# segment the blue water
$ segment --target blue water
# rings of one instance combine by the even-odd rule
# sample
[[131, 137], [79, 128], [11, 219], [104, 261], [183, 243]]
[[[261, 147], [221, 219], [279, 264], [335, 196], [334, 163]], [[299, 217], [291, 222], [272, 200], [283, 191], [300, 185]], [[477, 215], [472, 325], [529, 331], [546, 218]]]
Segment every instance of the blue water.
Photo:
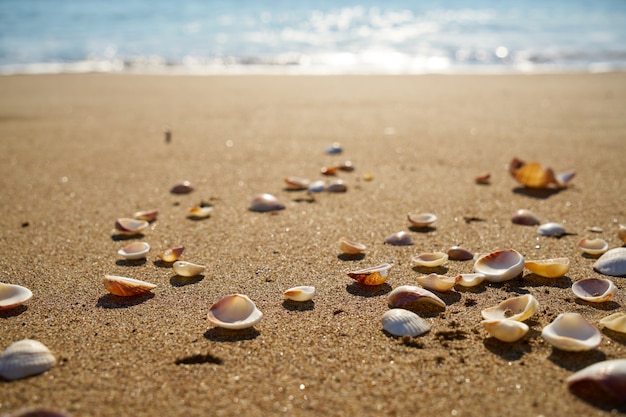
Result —
[[208, 74], [254, 73], [309, 74], [378, 73], [382, 74], [528, 72], [580, 71], [587, 72], [626, 70], [626, 0], [529, 0], [525, 1], [481, 0], [471, 2], [456, 0], [424, 1], [388, 0], [384, 2], [362, 1], [282, 1], [262, 2], [250, 0], [213, 1], [195, 0], [174, 2], [162, 0], [0, 0], [0, 73], [117, 72]]

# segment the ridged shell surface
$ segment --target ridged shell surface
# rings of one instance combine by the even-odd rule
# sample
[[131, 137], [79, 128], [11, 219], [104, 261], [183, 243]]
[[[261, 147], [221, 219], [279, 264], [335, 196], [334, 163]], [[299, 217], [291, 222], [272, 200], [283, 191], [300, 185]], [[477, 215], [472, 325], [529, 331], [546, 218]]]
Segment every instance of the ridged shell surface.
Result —
[[50, 369], [56, 364], [56, 360], [54, 356], [47, 347], [40, 342], [29, 339], [25, 339], [14, 343], [5, 350], [0, 357], [0, 375], [8, 380], [12, 380], [19, 379], [44, 372]]
[[605, 275], [620, 277], [622, 276], [626, 276], [626, 247], [620, 247], [609, 250], [605, 253], [594, 263], [593, 268], [598, 272]]
[[154, 284], [139, 280], [125, 277], [109, 275], [105, 275], [105, 278], [103, 282], [106, 289], [112, 294], [125, 297], [128, 296], [134, 296], [146, 293], [157, 287]]
[[429, 331], [431, 326], [424, 320], [416, 314], [410, 311], [402, 309], [392, 309], [383, 314], [382, 321], [383, 329], [394, 336], [403, 336], [407, 335], [413, 337], [420, 335]]

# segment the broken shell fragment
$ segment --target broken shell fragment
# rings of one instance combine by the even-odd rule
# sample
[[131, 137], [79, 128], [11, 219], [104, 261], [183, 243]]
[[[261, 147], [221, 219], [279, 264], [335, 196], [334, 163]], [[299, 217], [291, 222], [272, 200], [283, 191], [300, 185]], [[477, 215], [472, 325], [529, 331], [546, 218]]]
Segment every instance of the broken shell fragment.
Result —
[[482, 317], [487, 320], [497, 320], [506, 319], [518, 321], [524, 321], [531, 317], [537, 310], [539, 304], [535, 297], [530, 294], [526, 294], [521, 296], [510, 298], [501, 302], [497, 306], [488, 308], [481, 311]]
[[286, 298], [295, 301], [302, 302], [311, 300], [316, 294], [316, 289], [312, 286], [297, 286], [286, 290], [283, 294]]
[[542, 333], [542, 337], [553, 346], [559, 349], [567, 351], [582, 351], [594, 349], [601, 344], [601, 335], [599, 331], [581, 315], [577, 313], [564, 313], [558, 315], [556, 319], [551, 323], [543, 328]]
[[347, 190], [347, 186], [343, 180], [338, 179], [338, 180], [333, 181], [326, 187], [326, 191], [336, 193], [346, 192]]
[[16, 307], [22, 304], [32, 298], [32, 292], [28, 288], [18, 285], [12, 284], [0, 283], [0, 310], [4, 310]]
[[385, 238], [385, 243], [390, 244], [396, 246], [404, 246], [413, 245], [413, 242], [411, 236], [408, 232], [404, 231], [400, 231], [390, 235]]
[[614, 331], [622, 333], [626, 333], [626, 313], [622, 312], [617, 312], [619, 313], [614, 313], [601, 319], [599, 323], [603, 325], [607, 328]]
[[605, 405], [608, 403], [615, 404], [622, 404], [626, 403], [626, 359], [614, 359], [595, 363], [577, 372], [566, 379], [566, 382], [571, 392], [584, 399], [589, 400]]
[[525, 267], [533, 273], [540, 276], [550, 278], [556, 278], [564, 276], [569, 270], [570, 260], [564, 257], [562, 258], [557, 258], [542, 260], [529, 260], [525, 261]]
[[276, 197], [268, 193], [258, 194], [259, 195], [254, 196], [250, 203], [249, 210], [259, 212], [266, 212], [285, 209], [285, 205], [279, 201]]
[[488, 184], [490, 183], [490, 179], [491, 175], [489, 172], [485, 172], [475, 177], [475, 182], [478, 184], [484, 184], [482, 185]]
[[150, 245], [145, 242], [134, 242], [118, 250], [118, 254], [124, 258], [128, 260], [135, 260], [145, 258], [150, 249]]
[[430, 330], [430, 325], [415, 313], [404, 309], [391, 309], [384, 313], [381, 320], [384, 330], [394, 336], [407, 336], [415, 337], [427, 332]]
[[253, 326], [261, 320], [263, 315], [250, 298], [242, 294], [231, 294], [223, 297], [217, 301], [210, 307], [207, 318], [212, 324], [218, 327], [230, 329], [245, 329]]
[[448, 259], [448, 254], [441, 252], [434, 252], [432, 253], [422, 253], [411, 258], [412, 262], [417, 266], [432, 268], [440, 266], [444, 264]]
[[608, 301], [616, 294], [618, 290], [615, 284], [611, 280], [603, 278], [587, 278], [574, 282], [571, 288], [576, 296], [586, 301], [599, 303]]
[[344, 237], [341, 237], [338, 242], [339, 249], [345, 254], [351, 255], [355, 255], [362, 254], [367, 249], [366, 246], [360, 243], [356, 242]]
[[519, 209], [512, 217], [512, 221], [514, 224], [525, 225], [539, 225], [540, 223], [539, 219], [534, 213], [529, 210], [525, 209]]
[[14, 343], [7, 348], [0, 356], [0, 376], [8, 380], [15, 380], [42, 373], [52, 368], [56, 363], [56, 359], [50, 350], [40, 342], [29, 339], [25, 339]]
[[388, 276], [389, 271], [392, 266], [393, 265], [386, 263], [380, 265], [364, 269], [348, 272], [347, 275], [355, 280], [360, 284], [370, 286], [379, 285], [385, 282]]
[[519, 340], [527, 333], [529, 329], [528, 325], [519, 321], [508, 319], [494, 319], [492, 320], [486, 320], [480, 321], [484, 329], [493, 337], [504, 342], [514, 342]]
[[557, 175], [551, 168], [545, 168], [537, 162], [533, 162], [527, 163], [514, 157], [509, 164], [509, 171], [515, 180], [526, 187], [531, 188], [545, 188], [552, 186], [560, 189], [565, 188], [575, 175], [574, 171], [565, 172]]
[[193, 207], [189, 210], [189, 214], [188, 217], [192, 219], [201, 219], [209, 217], [212, 214], [213, 210], [213, 206], [208, 206], [198, 205]]
[[172, 248], [158, 254], [157, 257], [163, 261], [169, 263], [174, 262], [178, 260], [182, 254], [185, 248], [181, 246], [181, 247]]
[[446, 305], [444, 301], [432, 292], [420, 287], [408, 285], [404, 285], [398, 287], [389, 293], [388, 298], [388, 303], [390, 307], [408, 308], [414, 305], [425, 304], [431, 304], [445, 309]]
[[474, 254], [468, 250], [458, 246], [452, 246], [447, 253], [449, 260], [462, 261], [470, 260], [474, 258]]
[[580, 240], [577, 245], [583, 252], [592, 255], [600, 255], [604, 253], [608, 250], [609, 246], [608, 242], [600, 238], [596, 238], [592, 239], [585, 237]]
[[112, 294], [123, 297], [140, 295], [148, 292], [157, 287], [156, 285], [143, 281], [125, 277], [109, 275], [105, 275], [104, 283], [104, 287]]
[[206, 266], [183, 261], [176, 261], [173, 265], [173, 269], [176, 274], [180, 276], [187, 277], [192, 277], [196, 276], [200, 274], [206, 270]]
[[299, 177], [291, 176], [284, 179], [284, 180], [288, 189], [293, 190], [303, 190], [308, 188], [310, 184], [310, 180], [305, 178]]
[[115, 224], [115, 228], [118, 233], [126, 235], [131, 235], [138, 234], [145, 230], [149, 225], [148, 221], [131, 218], [118, 218]]
[[471, 273], [469, 274], [463, 274], [459, 275], [460, 279], [456, 282], [460, 285], [464, 287], [473, 287], [479, 285], [486, 280], [486, 276], [478, 273]]
[[496, 251], [478, 258], [475, 263], [474, 268], [475, 272], [484, 275], [487, 280], [491, 282], [500, 282], [510, 280], [518, 276], [522, 271], [524, 267], [524, 257], [519, 253], [512, 249]]
[[186, 194], [191, 193], [194, 189], [194, 188], [189, 181], [183, 181], [183, 182], [174, 186], [170, 189], [170, 193], [175, 194]]
[[138, 211], [133, 214], [133, 218], [150, 222], [155, 220], [158, 214], [158, 211], [153, 209], [154, 210], [146, 210]]
[[615, 277], [626, 276], [626, 247], [621, 247], [617, 248], [613, 248], [602, 255], [593, 265], [594, 270], [604, 275], [617, 276]]
[[410, 226], [417, 228], [425, 228], [431, 226], [437, 219], [437, 215], [430, 213], [424, 213], [412, 214], [410, 213], [406, 216]]
[[454, 277], [435, 274], [434, 273], [428, 275], [417, 278], [417, 282], [423, 287], [429, 290], [432, 290], [440, 292], [444, 292], [450, 290], [461, 279], [461, 275]]
[[564, 226], [558, 223], [554, 222], [549, 222], [539, 226], [537, 229], [537, 233], [542, 236], [546, 236], [550, 237], [551, 236], [558, 237], [562, 236], [566, 234]]

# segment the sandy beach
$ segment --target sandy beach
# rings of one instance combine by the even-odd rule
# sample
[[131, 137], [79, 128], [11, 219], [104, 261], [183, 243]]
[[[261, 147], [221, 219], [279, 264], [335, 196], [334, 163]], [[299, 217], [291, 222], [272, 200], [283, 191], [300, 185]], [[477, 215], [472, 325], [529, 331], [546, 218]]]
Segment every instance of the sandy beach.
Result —
[[[582, 255], [576, 244], [584, 236], [604, 238], [612, 248], [624, 245], [617, 237], [618, 224], [626, 224], [626, 73], [566, 75], [334, 76], [249, 76], [49, 75], [0, 77], [0, 228], [0, 281], [30, 288], [34, 297], [20, 307], [0, 312], [0, 351], [24, 337], [41, 341], [56, 355], [58, 365], [42, 374], [14, 381], [0, 380], [0, 416], [34, 406], [61, 410], [71, 416], [319, 416], [504, 416], [606, 416], [612, 408], [587, 402], [569, 392], [564, 380], [578, 370], [605, 359], [626, 358], [626, 336], [599, 326], [598, 320], [625, 307], [626, 279], [610, 278], [620, 289], [612, 301], [596, 304], [578, 300], [569, 287], [579, 279], [602, 276], [591, 269], [596, 259]], [[544, 279], [526, 271], [516, 279], [441, 293], [447, 308], [423, 313], [432, 330], [416, 338], [394, 338], [382, 331], [381, 316], [388, 310], [387, 293], [400, 285], [416, 285], [416, 277], [432, 272], [412, 265], [412, 254], [445, 250], [459, 244], [478, 255], [512, 247], [527, 259], [570, 258], [570, 270], [564, 278]], [[531, 294], [540, 302], [538, 311], [527, 323], [531, 331], [519, 342], [505, 343], [490, 337], [481, 326], [481, 310], [521, 294]], [[602, 331], [601, 346], [588, 352], [566, 352], [555, 349], [541, 337], [541, 329], [564, 312], [578, 312]], [[205, 319], [212, 303], [230, 293], [248, 294], [265, 316], [254, 328], [237, 332], [215, 328]], [[570, 187], [557, 192], [528, 192], [507, 173], [507, 165], [513, 157], [550, 166], [557, 171], [576, 170]], [[283, 179], [289, 175], [321, 180], [320, 167], [338, 165], [349, 159], [356, 170], [337, 174], [349, 185], [346, 193], [287, 191]], [[102, 283], [105, 274], [125, 276], [157, 284], [151, 295], [125, 299], [109, 295]], [[143, 209], [158, 209], [158, 218], [139, 238], [119, 239], [113, 231], [115, 220]], [[183, 259], [208, 266], [205, 274], [189, 280], [156, 261], [157, 252], [184, 245]], [[569, 233], [559, 239], [537, 236], [536, 227], [512, 224], [511, 215], [521, 207], [534, 211], [542, 222], [561, 222]], [[346, 275], [349, 270], [393, 263], [387, 283], [378, 287], [361, 287]], [[273, 214], [248, 211], [249, 200], [257, 193], [274, 193], [287, 207]], [[153, 247], [145, 261], [126, 262], [116, 253], [122, 246], [141, 239]], [[285, 303], [282, 291], [297, 285], [314, 285], [318, 292], [312, 303]], [[366, 256], [355, 260], [341, 257], [336, 242], [344, 235], [367, 245]], [[430, 212], [439, 216], [436, 225], [424, 231], [408, 229], [408, 212]], [[435, 272], [455, 275], [473, 272], [473, 261], [449, 261]], [[186, 218], [189, 208], [203, 201], [214, 205], [211, 217], [196, 221]], [[385, 245], [385, 236], [403, 229], [411, 234], [413, 246]], [[188, 195], [171, 195], [170, 188], [187, 179], [196, 189]], [[490, 185], [475, 184], [475, 176], [490, 171]], [[333, 142], [341, 142], [343, 154], [324, 153]], [[171, 130], [171, 142], [165, 142], [163, 129]]]

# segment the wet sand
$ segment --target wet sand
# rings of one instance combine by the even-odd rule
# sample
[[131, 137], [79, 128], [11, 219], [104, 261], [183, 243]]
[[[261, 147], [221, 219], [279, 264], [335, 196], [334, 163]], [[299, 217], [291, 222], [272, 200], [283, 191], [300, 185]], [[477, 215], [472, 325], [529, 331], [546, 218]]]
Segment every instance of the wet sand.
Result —
[[[626, 74], [590, 75], [351, 77], [192, 77], [112, 75], [0, 76], [0, 212], [0, 281], [29, 287], [35, 296], [22, 307], [0, 312], [0, 350], [25, 337], [41, 341], [57, 355], [58, 365], [44, 374], [17, 381], [0, 381], [0, 415], [35, 406], [61, 409], [73, 416], [391, 415], [474, 416], [606, 416], [611, 408], [588, 403], [568, 392], [564, 380], [575, 371], [600, 360], [626, 357], [626, 336], [602, 329], [602, 345], [590, 352], [570, 353], [553, 349], [541, 336], [541, 329], [562, 312], [579, 312], [595, 325], [602, 317], [624, 309], [626, 285], [624, 278], [611, 278], [620, 289], [614, 300], [596, 305], [575, 299], [570, 284], [593, 275], [593, 258], [582, 256], [576, 245], [581, 236], [598, 236], [620, 247], [616, 231], [626, 220], [626, 116]], [[529, 259], [568, 257], [572, 267], [564, 278], [546, 279], [528, 273], [509, 282], [442, 293], [447, 309], [423, 313], [432, 331], [413, 339], [393, 338], [383, 332], [380, 321], [389, 291], [431, 271], [413, 267], [409, 257], [420, 252], [448, 249], [457, 243], [477, 254], [513, 247]], [[510, 297], [530, 292], [541, 304], [521, 342], [505, 343], [489, 338], [480, 324], [480, 311]], [[221, 296], [236, 292], [247, 294], [265, 315], [253, 329], [235, 332], [212, 328], [205, 319], [210, 305]], [[571, 186], [559, 192], [528, 192], [510, 177], [505, 166], [514, 157], [577, 172]], [[112, 232], [115, 219], [154, 207], [160, 214], [141, 238], [153, 247], [146, 261], [124, 262], [115, 251], [135, 239], [119, 240]], [[319, 168], [351, 160], [356, 171], [339, 175], [350, 187], [342, 194], [285, 191], [283, 178], [292, 175], [320, 179]], [[105, 274], [128, 276], [158, 284], [152, 295], [125, 300], [107, 294], [101, 282]], [[183, 259], [208, 265], [205, 275], [187, 280], [155, 261], [157, 252], [184, 244]], [[535, 227], [512, 225], [511, 216], [519, 208], [531, 209], [544, 221], [562, 222], [569, 234], [560, 239], [537, 236]], [[345, 272], [385, 262], [394, 264], [386, 284], [370, 289], [355, 284]], [[247, 211], [250, 198], [261, 191], [275, 194], [287, 208], [274, 214]], [[339, 256], [336, 241], [344, 235], [368, 245], [365, 258], [353, 260]], [[282, 291], [295, 285], [315, 285], [318, 295], [303, 305], [283, 301]], [[419, 211], [434, 212], [439, 219], [434, 228], [421, 231], [407, 229], [406, 214]], [[213, 216], [204, 220], [188, 220], [187, 209], [203, 201], [214, 205]], [[385, 246], [384, 237], [399, 230], [410, 231], [414, 246]], [[450, 261], [436, 273], [472, 273], [473, 262]], [[168, 189], [186, 179], [196, 187], [190, 195], [172, 195]], [[487, 170], [493, 176], [490, 185], [476, 185], [474, 177]], [[339, 141], [345, 152], [328, 156], [324, 150]], [[171, 129], [171, 143], [164, 141], [164, 128]], [[595, 225], [602, 233], [587, 231]]]

